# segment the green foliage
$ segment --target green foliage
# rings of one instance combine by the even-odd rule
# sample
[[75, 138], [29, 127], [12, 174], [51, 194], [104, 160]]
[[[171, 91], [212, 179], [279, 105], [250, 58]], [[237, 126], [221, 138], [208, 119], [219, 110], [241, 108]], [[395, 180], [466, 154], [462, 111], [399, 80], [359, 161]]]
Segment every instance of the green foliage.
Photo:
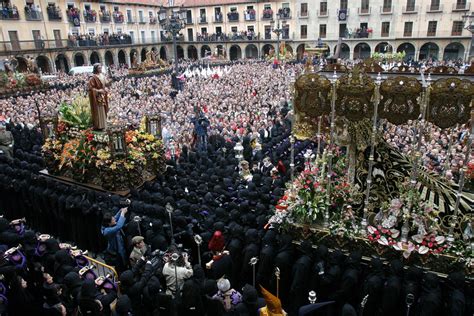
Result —
[[72, 104], [68, 104], [64, 101], [61, 105], [59, 111], [62, 121], [63, 121], [72, 127], [76, 127], [80, 130], [86, 129], [92, 125], [92, 118], [91, 116], [89, 98], [82, 96], [78, 96], [73, 100]]

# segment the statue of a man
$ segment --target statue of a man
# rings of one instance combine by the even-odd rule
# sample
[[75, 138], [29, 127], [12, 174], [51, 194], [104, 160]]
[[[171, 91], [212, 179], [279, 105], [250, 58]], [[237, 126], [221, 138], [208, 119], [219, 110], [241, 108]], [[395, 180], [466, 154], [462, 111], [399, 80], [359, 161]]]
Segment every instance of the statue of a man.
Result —
[[108, 93], [106, 87], [106, 80], [102, 72], [102, 68], [101, 64], [96, 63], [93, 67], [93, 75], [89, 81], [89, 95], [91, 110], [92, 121], [94, 130], [104, 130], [106, 127], [107, 116], [108, 110]]

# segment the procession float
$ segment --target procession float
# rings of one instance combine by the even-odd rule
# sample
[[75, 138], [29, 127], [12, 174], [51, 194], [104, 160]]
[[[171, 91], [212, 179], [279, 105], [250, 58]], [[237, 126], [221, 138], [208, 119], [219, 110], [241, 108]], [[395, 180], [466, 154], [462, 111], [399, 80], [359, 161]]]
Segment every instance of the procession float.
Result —
[[[108, 96], [103, 87], [92, 92], [94, 88], [90, 87], [89, 98], [85, 96], [78, 96], [70, 103], [61, 104], [58, 115], [40, 117], [41, 127], [45, 141], [43, 148], [43, 155], [46, 165], [46, 169], [42, 174], [55, 177], [59, 180], [86, 186], [92, 189], [109, 191], [126, 196], [131, 189], [140, 187], [146, 181], [151, 180], [165, 168], [164, 151], [161, 139], [161, 118], [159, 114], [151, 114], [144, 117], [138, 129], [129, 128], [123, 123], [115, 122], [111, 124], [106, 122], [108, 102]], [[102, 107], [106, 107], [102, 117], [97, 112]], [[99, 120], [104, 121], [98, 125]]]
[[[386, 259], [402, 258], [407, 265], [418, 265], [439, 273], [447, 273], [462, 264], [468, 274], [474, 273], [473, 187], [474, 177], [471, 150], [474, 127], [474, 112], [472, 108], [474, 85], [471, 80], [434, 69], [414, 74], [409, 68], [405, 73], [380, 73], [380, 66], [371, 60], [350, 69], [342, 65], [330, 65], [331, 72], [316, 72], [309, 66], [294, 82], [294, 121], [291, 139], [292, 148], [300, 141], [309, 139], [316, 143], [317, 150], [306, 152], [304, 169], [297, 173], [292, 170], [292, 179], [268, 224], [289, 233], [301, 240], [308, 239], [315, 244], [324, 243], [332, 248], [351, 250], [359, 249], [368, 259], [375, 254]], [[457, 145], [465, 146], [459, 172], [459, 181], [449, 180], [445, 174], [434, 173], [422, 164], [422, 142], [429, 142], [430, 127], [451, 130], [456, 126], [462, 126], [470, 132], [461, 139], [451, 138], [447, 152]], [[412, 125], [413, 141], [410, 152], [407, 156], [384, 140], [384, 126]], [[294, 156], [291, 164], [294, 170]], [[333, 69], [342, 69], [339, 73]]]

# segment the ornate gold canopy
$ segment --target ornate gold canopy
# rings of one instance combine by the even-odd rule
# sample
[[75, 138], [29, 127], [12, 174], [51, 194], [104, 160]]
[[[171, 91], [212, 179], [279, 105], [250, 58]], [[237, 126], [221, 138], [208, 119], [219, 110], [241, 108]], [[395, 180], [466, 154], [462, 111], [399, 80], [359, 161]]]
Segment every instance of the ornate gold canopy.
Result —
[[381, 100], [379, 107], [379, 111], [380, 117], [386, 119], [390, 122], [397, 125], [407, 123], [407, 121], [417, 119], [420, 113], [420, 107], [422, 87], [418, 80], [412, 77], [400, 76], [389, 78], [382, 83], [380, 88]]

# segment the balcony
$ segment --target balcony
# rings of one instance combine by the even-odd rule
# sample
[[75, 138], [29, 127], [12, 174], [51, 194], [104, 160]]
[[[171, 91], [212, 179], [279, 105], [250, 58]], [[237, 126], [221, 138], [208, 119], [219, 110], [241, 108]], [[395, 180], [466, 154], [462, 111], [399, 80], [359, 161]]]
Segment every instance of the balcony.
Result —
[[358, 8], [358, 15], [370, 15], [371, 13], [371, 7], [366, 7], [368, 8]]
[[115, 23], [119, 24], [124, 23], [124, 15], [120, 12], [116, 11], [113, 13], [113, 17], [114, 23]]
[[291, 12], [290, 8], [280, 8], [278, 11], [278, 12], [280, 15], [280, 19], [284, 20], [291, 19]]
[[47, 13], [49, 21], [62, 21], [62, 15], [61, 15], [59, 7], [53, 6], [48, 6], [47, 9]]
[[403, 36], [406, 37], [412, 37], [412, 31], [411, 30], [409, 31], [404, 31]]
[[381, 6], [380, 9], [380, 14], [392, 14], [393, 12], [393, 6], [387, 7], [389, 6]]
[[436, 36], [436, 31], [437, 30], [433, 31], [428, 30], [427, 32], [427, 36], [429, 37], [433, 37]]
[[271, 40], [272, 39], [272, 35], [271, 32], [266, 32], [264, 36], [264, 39], [267, 40]]
[[298, 11], [298, 17], [301, 19], [305, 19], [309, 18], [309, 12], [307, 11]]
[[69, 22], [74, 24], [75, 26], [79, 26], [80, 24], [81, 19], [80, 10], [76, 8], [71, 8], [66, 10], [66, 14]]
[[381, 37], [389, 37], [389, 32], [383, 32], [382, 30], [381, 35]]
[[239, 20], [239, 13], [235, 12], [229, 12], [227, 15], [229, 23], [230, 22], [238, 22]]
[[328, 12], [327, 10], [323, 11], [319, 10], [317, 12], [318, 17], [328, 17]]
[[459, 3], [453, 4], [453, 8], [452, 11], [469, 11], [470, 9], [470, 2], [465, 2], [467, 3]]
[[199, 24], [206, 24], [208, 23], [207, 20], [206, 16], [201, 16], [199, 19]]
[[103, 23], [110, 23], [112, 19], [109, 11], [99, 11], [100, 22]]
[[86, 10], [88, 11], [84, 11], [84, 19], [86, 23], [96, 23], [97, 19], [97, 12], [94, 10]]
[[42, 12], [30, 9], [31, 8], [27, 7], [25, 9], [25, 19], [28, 21], [42, 21], [43, 19], [43, 17]]
[[255, 21], [256, 19], [256, 14], [255, 10], [251, 9], [253, 10], [245, 10], [243, 13], [245, 22], [246, 21]]
[[141, 24], [146, 24], [147, 22], [145, 18], [146, 17], [141, 16], [140, 18], [139, 16], [138, 23]]
[[428, 5], [427, 8], [427, 13], [434, 13], [443, 12], [443, 6], [442, 4], [439, 4], [435, 5]]
[[418, 13], [419, 8], [417, 7], [419, 6], [403, 6], [403, 14], [414, 14]]
[[3, 20], [19, 20], [19, 14], [18, 10], [15, 5], [13, 8], [9, 7], [4, 7], [0, 15], [0, 19]]
[[264, 9], [263, 12], [262, 16], [262, 20], [269, 20], [273, 19], [273, 10], [269, 9]]
[[156, 24], [157, 24], [157, 18], [153, 16], [149, 16], [149, 23], [153, 25]]
[[462, 29], [460, 30], [452, 30], [451, 35], [452, 36], [462, 36]]
[[214, 23], [223, 23], [223, 16], [221, 12], [220, 14], [216, 14], [214, 17]]

